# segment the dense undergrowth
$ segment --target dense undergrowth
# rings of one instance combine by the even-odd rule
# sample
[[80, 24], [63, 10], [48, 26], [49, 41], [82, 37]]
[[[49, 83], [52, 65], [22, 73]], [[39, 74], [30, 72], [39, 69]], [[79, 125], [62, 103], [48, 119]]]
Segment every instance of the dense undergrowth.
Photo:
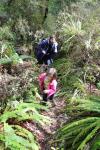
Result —
[[66, 150], [77, 150], [89, 149], [98, 150], [100, 147], [100, 105], [100, 92], [98, 88], [100, 76], [99, 56], [100, 46], [100, 41], [99, 30], [98, 26], [100, 25], [98, 16], [97, 12], [100, 12], [100, 4], [95, 2], [90, 5], [89, 7], [89, 3], [80, 2], [78, 6], [76, 12], [75, 5], [72, 6], [72, 15], [67, 10], [67, 8], [59, 14], [57, 22], [57, 28], [62, 40], [61, 52], [64, 58], [56, 60], [54, 65], [58, 70], [58, 75], [61, 82], [62, 92], [67, 98], [66, 103], [67, 101], [66, 112], [72, 117], [72, 121], [70, 123], [66, 123], [57, 133], [58, 140], [60, 143], [62, 148]]
[[[32, 121], [38, 124], [42, 125], [47, 123], [48, 125], [50, 122], [50, 118], [44, 116], [40, 114], [40, 109], [45, 110], [46, 108], [40, 105], [38, 99], [37, 95], [38, 95], [35, 81], [37, 76], [36, 73], [37, 68], [34, 66], [34, 62], [30, 61], [23, 61], [21, 57], [20, 57], [11, 47], [5, 50], [4, 53], [3, 58], [1, 58], [1, 64], [0, 85], [0, 97], [1, 95], [0, 105], [0, 149], [27, 149], [31, 149], [38, 150], [40, 146], [39, 145], [36, 138], [35, 137], [32, 133], [23, 127], [24, 120], [25, 121]], [[26, 56], [25, 56], [23, 57], [28, 59], [30, 58]], [[7, 57], [9, 58], [7, 60], [6, 56]], [[8, 61], [11, 60], [13, 61]]]
[[76, 0], [68, 1], [59, 1], [59, 3], [54, 1], [50, 2], [44, 1], [33, 2], [33, 0], [26, 1], [22, 0], [19, 4], [17, 0], [15, 1], [7, 1], [6, 6], [4, 1], [0, 7], [0, 12], [4, 12], [3, 19], [0, 26], [0, 98], [0, 149], [27, 149], [38, 150], [40, 147], [35, 135], [23, 127], [23, 121], [32, 121], [41, 125], [50, 123], [50, 118], [41, 115], [41, 109], [47, 109], [38, 103], [37, 80], [37, 76], [39, 72], [34, 55], [33, 50], [38, 41], [54, 32], [56, 33], [60, 49], [57, 57], [54, 61], [53, 66], [57, 69], [58, 75], [58, 83], [59, 89], [56, 96], [60, 98], [64, 98], [66, 102], [66, 107], [63, 111], [70, 116], [71, 119], [63, 125], [55, 134], [52, 149], [65, 150], [99, 150], [100, 146], [100, 75], [100, 4], [99, 0], [88, 0], [80, 1]]

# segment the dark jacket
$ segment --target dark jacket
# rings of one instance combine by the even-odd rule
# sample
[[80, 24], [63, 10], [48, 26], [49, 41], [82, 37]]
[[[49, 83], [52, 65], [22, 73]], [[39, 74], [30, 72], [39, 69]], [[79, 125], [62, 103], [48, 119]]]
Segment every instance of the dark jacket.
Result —
[[[53, 60], [54, 55], [58, 52], [57, 48], [58, 50], [58, 43], [56, 42], [53, 44], [52, 45], [49, 41], [49, 39], [46, 39], [42, 41], [38, 44], [36, 57], [37, 57], [38, 60], [44, 59], [42, 58], [45, 56], [49, 58], [52, 58]], [[44, 50], [46, 54], [43, 53]]]

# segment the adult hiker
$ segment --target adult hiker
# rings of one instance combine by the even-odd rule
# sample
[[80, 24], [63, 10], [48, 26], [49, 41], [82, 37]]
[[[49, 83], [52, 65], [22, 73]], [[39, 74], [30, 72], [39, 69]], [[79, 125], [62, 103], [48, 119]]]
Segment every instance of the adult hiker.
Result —
[[56, 55], [58, 51], [57, 48], [58, 50], [58, 43], [56, 42], [56, 38], [53, 34], [53, 36], [51, 36], [48, 38], [41, 41], [38, 45], [36, 49], [36, 56], [39, 64], [42, 64], [49, 65], [53, 63], [53, 60]]

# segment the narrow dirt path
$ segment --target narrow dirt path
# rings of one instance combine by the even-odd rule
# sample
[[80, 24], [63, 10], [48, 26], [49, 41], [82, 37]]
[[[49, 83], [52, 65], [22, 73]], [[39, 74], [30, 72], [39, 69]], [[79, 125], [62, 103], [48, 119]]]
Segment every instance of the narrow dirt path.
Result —
[[64, 100], [63, 98], [61, 99], [55, 98], [53, 103], [52, 101], [51, 104], [52, 105], [48, 110], [44, 111], [43, 111], [40, 113], [51, 118], [52, 119], [52, 123], [49, 125], [45, 125], [41, 126], [41, 127], [36, 124], [37, 123], [30, 122], [26, 122], [23, 124], [25, 128], [26, 128], [32, 132], [36, 135], [36, 138], [40, 144], [40, 150], [51, 150], [51, 144], [49, 144], [53, 141], [55, 133], [59, 127], [61, 127], [63, 123], [64, 123], [69, 119], [67, 115], [66, 115], [64, 111], [63, 111], [66, 105]]
[[[47, 109], [49, 110], [43, 110], [42, 109], [41, 114], [48, 117], [52, 120], [50, 125], [44, 124], [46, 125], [40, 125], [32, 121], [27, 121], [22, 124], [22, 126], [29, 130], [29, 131], [33, 132], [33, 133], [36, 137], [37, 140], [40, 145], [40, 150], [51, 150], [51, 145], [50, 143], [54, 140], [54, 136], [56, 132], [63, 124], [69, 120], [69, 117], [65, 114], [65, 110], [64, 109], [66, 105], [64, 98], [65, 99], [64, 97], [57, 97], [55, 98], [54, 98], [53, 102], [50, 102], [51, 106]], [[43, 72], [44, 67], [40, 67], [38, 71]]]
[[43, 127], [45, 132], [45, 137], [44, 141], [41, 146], [41, 150], [51, 150], [51, 146], [50, 144], [53, 140], [54, 139], [54, 135], [58, 128], [62, 126], [62, 124], [68, 120], [68, 118], [66, 114], [63, 112], [65, 111], [63, 111], [66, 105], [64, 99], [55, 99], [53, 103], [52, 102], [53, 106], [54, 107], [49, 108], [48, 111], [44, 111], [42, 114], [47, 116], [51, 118], [52, 120], [52, 122], [50, 126], [45, 126]]

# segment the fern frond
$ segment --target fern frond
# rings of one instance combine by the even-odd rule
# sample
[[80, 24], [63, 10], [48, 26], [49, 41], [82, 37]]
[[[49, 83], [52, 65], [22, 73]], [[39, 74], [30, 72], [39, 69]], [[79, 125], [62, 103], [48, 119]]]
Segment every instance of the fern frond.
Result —
[[36, 141], [32, 133], [29, 131], [18, 125], [10, 125], [6, 122], [11, 118], [12, 118], [18, 121], [17, 122], [25, 120], [33, 120], [33, 121], [38, 123], [42, 125], [47, 124], [49, 124], [51, 121], [49, 117], [44, 116], [39, 113], [39, 109], [45, 109], [44, 105], [43, 107], [35, 102], [31, 103], [19, 103], [12, 109], [7, 110], [7, 108], [0, 117], [0, 122], [4, 125], [4, 129], [1, 133], [0, 131], [0, 142], [1, 140], [4, 144], [5, 142], [5, 147], [10, 149], [13, 150], [19, 150], [19, 149], [23, 150], [27, 149], [28, 150], [32, 149], [33, 150], [39, 150], [39, 146]]
[[39, 150], [39, 147], [37, 143], [36, 144], [36, 140], [35, 142], [33, 137], [32, 139], [33, 134], [32, 136], [32, 133], [31, 133], [25, 129], [24, 129], [21, 127], [15, 126], [17, 129], [20, 129], [20, 132], [23, 132], [27, 134], [27, 138], [22, 137], [16, 134], [16, 130], [13, 129], [14, 126], [8, 125], [7, 123], [4, 123], [4, 133], [1, 133], [5, 135], [4, 138], [3, 137], [1, 141], [5, 142], [5, 146], [6, 148], [10, 148], [12, 150], [16, 149], [17, 150], [21, 149], [24, 150], [24, 149], [31, 150], [29, 149], [35, 150]]
[[61, 129], [62, 131], [63, 132], [74, 127], [81, 125], [83, 125], [83, 123], [87, 123], [85, 122], [90, 123], [94, 121], [96, 121], [100, 118], [96, 117], [89, 117], [87, 118], [73, 122], [65, 126]]
[[71, 110], [69, 111], [73, 110], [71, 111], [75, 110], [80, 112], [84, 111], [82, 112], [86, 111], [84, 112], [88, 111], [86, 112], [97, 112], [99, 115], [100, 111], [100, 99], [98, 97], [94, 99], [94, 98], [91, 97], [89, 100], [89, 98], [85, 99], [81, 98], [83, 99], [79, 98], [77, 98], [73, 99], [73, 104], [76, 103], [77, 103], [75, 107], [74, 104], [72, 108], [72, 103], [70, 104], [69, 105], [67, 109], [67, 111]]
[[11, 64], [12, 62], [13, 61], [9, 58], [1, 58], [0, 61], [1, 66], [2, 65], [7, 64]]
[[[22, 138], [24, 134], [24, 138], [28, 140], [30, 143], [33, 149], [38, 150], [39, 146], [34, 137], [33, 134], [24, 128], [21, 128], [23, 127], [16, 125], [11, 126], [15, 129], [15, 131], [16, 135], [22, 136]], [[23, 135], [21, 135], [21, 134], [22, 134]]]
[[[92, 138], [93, 140], [93, 138], [98, 130], [100, 129], [100, 118], [98, 117], [87, 117], [87, 118], [72, 122], [72, 123], [65, 125], [58, 131], [58, 135], [59, 141], [61, 141], [65, 139], [65, 140], [67, 144], [67, 145], [72, 146], [74, 147], [72, 148], [75, 148], [77, 144], [77, 148], [79, 147], [79, 150], [84, 150], [83, 149], [83, 148]], [[84, 140], [84, 144], [83, 142]], [[80, 148], [81, 147], [82, 147], [81, 149]]]
[[[65, 139], [68, 140], [71, 138], [73, 137], [71, 136], [75, 136], [76, 138], [76, 134], [77, 135], [81, 132], [82, 128], [84, 128], [88, 126], [90, 124], [88, 123], [89, 124], [86, 123], [81, 125], [80, 124], [79, 129], [77, 126], [73, 126], [73, 127], [64, 131], [60, 130], [59, 129], [58, 136], [60, 139], [61, 140]], [[66, 133], [67, 131], [67, 135]], [[67, 125], [66, 124], [66, 126], [67, 126]], [[74, 137], [74, 139], [75, 139], [75, 138]]]
[[100, 131], [98, 134], [94, 139], [90, 147], [91, 149], [92, 150], [96, 150], [100, 148]]
[[31, 60], [33, 58], [31, 56], [23, 55], [22, 55], [19, 57], [23, 60]]
[[[100, 126], [96, 126], [90, 133], [91, 134], [88, 134], [86, 138], [85, 137], [85, 141], [84, 139], [83, 141], [78, 148], [78, 150], [83, 150], [83, 148], [84, 148], [86, 143], [91, 139], [93, 138], [95, 134], [100, 128]], [[100, 124], [100, 121], [99, 122]]]
[[87, 133], [88, 135], [88, 131], [95, 127], [97, 122], [95, 122], [85, 127], [82, 128], [84, 128], [83, 131], [81, 127], [81, 132], [76, 136], [74, 141], [73, 142], [73, 148], [75, 144], [75, 143], [82, 138], [82, 135], [84, 137]]
[[[38, 107], [38, 109], [43, 107], [38, 104], [32, 103], [21, 103], [18, 105], [17, 106], [15, 110], [11, 110], [9, 113], [9, 111], [5, 112], [0, 116], [0, 120], [1, 122], [5, 122], [10, 118], [15, 118], [19, 121], [30, 119], [31, 119], [41, 124], [46, 123], [50, 123], [50, 118], [47, 117], [40, 114], [39, 113], [37, 110]], [[43, 108], [44, 110], [44, 107]]]

